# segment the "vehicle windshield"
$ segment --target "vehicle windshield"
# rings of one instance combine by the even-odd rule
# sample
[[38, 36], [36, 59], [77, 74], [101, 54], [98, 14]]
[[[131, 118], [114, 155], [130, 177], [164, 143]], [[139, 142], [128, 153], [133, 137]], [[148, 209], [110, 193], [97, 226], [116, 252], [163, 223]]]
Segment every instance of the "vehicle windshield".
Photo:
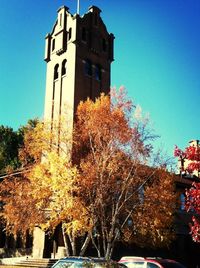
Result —
[[124, 261], [123, 264], [127, 266], [129, 268], [143, 268], [144, 266], [144, 262], [138, 262]]
[[59, 262], [55, 265], [53, 266], [56, 268], [62, 268], [73, 267], [71, 266], [75, 263], [71, 262], [61, 261]]
[[55, 265], [54, 264], [54, 268], [76, 268], [80, 267], [87, 268], [115, 268], [120, 267], [120, 265], [116, 263], [102, 261], [96, 262], [91, 261], [80, 262], [82, 261], [76, 262], [72, 262], [64, 260], [59, 262]]

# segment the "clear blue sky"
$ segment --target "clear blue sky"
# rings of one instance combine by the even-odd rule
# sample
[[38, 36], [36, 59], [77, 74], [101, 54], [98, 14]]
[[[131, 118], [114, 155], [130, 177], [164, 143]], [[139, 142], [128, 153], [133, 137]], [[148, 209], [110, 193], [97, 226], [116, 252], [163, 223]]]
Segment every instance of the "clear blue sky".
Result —
[[[115, 60], [112, 66], [112, 86], [125, 85], [129, 95], [134, 99], [135, 103], [139, 103], [145, 112], [149, 112], [155, 130], [161, 137], [159, 142], [165, 147], [168, 153], [172, 153], [175, 143], [184, 149], [190, 139], [200, 139], [200, 108], [199, 104], [200, 98], [200, 0], [84, 0], [80, 0], [81, 6], [81, 14], [85, 13], [90, 5], [97, 5], [102, 11], [102, 17], [109, 31], [115, 34]], [[57, 16], [57, 9], [63, 5], [68, 6], [73, 15], [76, 11], [76, 0], [0, 0], [0, 124], [10, 126], [15, 129], [26, 123], [28, 119], [36, 117], [42, 118], [44, 101], [46, 66], [43, 60], [44, 52], [44, 39], [46, 34], [51, 31]]]

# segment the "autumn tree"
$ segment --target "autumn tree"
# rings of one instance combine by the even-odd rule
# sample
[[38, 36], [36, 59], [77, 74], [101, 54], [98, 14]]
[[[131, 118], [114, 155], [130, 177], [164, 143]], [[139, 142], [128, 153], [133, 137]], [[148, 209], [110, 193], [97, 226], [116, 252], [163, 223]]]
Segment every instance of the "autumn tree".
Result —
[[85, 205], [94, 224], [91, 236], [93, 244], [98, 252], [98, 256], [103, 256], [110, 258], [113, 252], [115, 243], [120, 240], [133, 241], [135, 237], [143, 237], [144, 241], [149, 240], [155, 245], [166, 245], [169, 241], [172, 232], [171, 228], [173, 217], [173, 204], [175, 200], [173, 178], [168, 173], [161, 169], [147, 168], [146, 164], [151, 155], [152, 143], [154, 136], [148, 128], [148, 120], [140, 117], [138, 121], [134, 115], [135, 107], [131, 101], [126, 99], [123, 88], [118, 92], [113, 92], [111, 98], [103, 95], [94, 102], [88, 99], [86, 102], [80, 104], [77, 111], [77, 119], [75, 129], [74, 160], [79, 167], [80, 177], [79, 183], [81, 190], [80, 195]]
[[[143, 241], [143, 246], [150, 236], [153, 246], [159, 246], [168, 244], [171, 238], [174, 206], [175, 201], [173, 193], [173, 177], [161, 167], [151, 167], [147, 165], [152, 153], [152, 142], [155, 137], [148, 125], [148, 118], [143, 117], [136, 106], [127, 98], [124, 89], [120, 87], [119, 91], [113, 90], [110, 96], [101, 95], [96, 101], [88, 100], [80, 103], [75, 118], [73, 136], [65, 121], [53, 122], [41, 122], [33, 129], [25, 133], [24, 146], [20, 151], [20, 156], [24, 167], [29, 166], [28, 170], [21, 179], [24, 186], [20, 186], [19, 179], [9, 178], [3, 182], [4, 187], [0, 193], [5, 205], [2, 214], [6, 220], [7, 231], [25, 234], [25, 230], [33, 228], [36, 223], [46, 230], [54, 230], [58, 224], [62, 226], [64, 240], [68, 255], [83, 255], [90, 242], [94, 245], [98, 255], [111, 259], [116, 241], [136, 242]], [[24, 217], [29, 218], [29, 225], [20, 224]], [[15, 213], [14, 205], [19, 208], [23, 206], [20, 213]], [[25, 199], [31, 205], [24, 208]], [[80, 247], [80, 240], [82, 244], [78, 253], [77, 249], [77, 241]]]
[[[72, 145], [72, 139], [66, 127], [59, 128], [56, 122], [52, 129], [52, 124], [47, 122], [39, 122], [33, 127], [26, 128], [24, 132], [24, 145], [19, 151], [20, 159], [24, 169], [22, 174], [19, 176], [12, 174], [2, 181], [1, 185], [0, 194], [1, 201], [4, 203], [2, 214], [5, 222], [5, 227], [8, 234], [20, 235], [25, 238], [27, 231], [33, 232], [35, 226], [38, 225], [44, 230], [53, 231], [61, 223], [64, 240], [68, 255], [77, 255], [76, 250], [76, 243], [74, 237], [80, 236], [90, 228], [91, 222], [88, 216], [87, 211], [81, 204], [77, 195], [78, 190], [77, 183], [78, 171], [76, 167], [72, 165], [69, 151]], [[87, 237], [80, 252], [83, 254], [88, 243]], [[62, 141], [63, 146], [58, 146], [58, 132], [60, 141]]]
[[35, 225], [45, 223], [46, 219], [45, 218], [44, 211], [37, 209], [37, 205], [40, 200], [39, 196], [34, 196], [32, 191], [33, 189], [32, 185], [27, 178], [26, 174], [20, 173], [20, 175], [16, 175], [7, 177], [1, 182], [0, 195], [0, 202], [4, 204], [0, 214], [7, 235], [12, 235], [16, 238], [19, 234], [23, 241], [27, 234], [27, 232], [33, 230]]
[[[186, 190], [185, 197], [186, 195], [186, 210], [192, 212], [195, 216], [192, 217], [192, 222], [190, 226], [191, 232], [192, 237], [195, 242], [200, 242], [200, 222], [199, 218], [200, 214], [200, 182], [194, 182], [191, 188]], [[183, 172], [190, 175], [195, 175], [199, 177], [200, 167], [200, 148], [198, 142], [195, 147], [195, 145], [191, 145], [187, 147], [186, 147], [184, 151], [182, 150], [176, 146], [175, 145], [174, 156], [179, 158], [179, 160], [181, 163], [181, 172]]]
[[[1, 227], [6, 229], [6, 233], [9, 235], [11, 234], [17, 237], [21, 233], [23, 238], [25, 237], [28, 229], [32, 228], [38, 221], [42, 222], [41, 218], [42, 212], [37, 210], [36, 214], [35, 206], [36, 200], [33, 200], [31, 192], [32, 192], [29, 182], [26, 177], [28, 171], [30, 171], [27, 166], [24, 169], [22, 162], [19, 152], [24, 145], [24, 137], [26, 132], [33, 130], [39, 121], [38, 119], [34, 119], [28, 121], [26, 125], [22, 126], [17, 130], [15, 132], [12, 128], [1, 126], [0, 129], [0, 166], [1, 166], [0, 170], [1, 176], [0, 174], [1, 184], [0, 191], [1, 209], [4, 203], [3, 210], [0, 214], [1, 223]], [[27, 211], [27, 205], [30, 208]], [[20, 224], [20, 231], [18, 226]]]

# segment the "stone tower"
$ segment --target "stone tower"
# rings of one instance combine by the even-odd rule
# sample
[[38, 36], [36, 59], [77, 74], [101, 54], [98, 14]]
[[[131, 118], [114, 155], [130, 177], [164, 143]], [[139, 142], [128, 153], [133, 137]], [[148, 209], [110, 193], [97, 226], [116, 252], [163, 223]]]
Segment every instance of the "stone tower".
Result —
[[51, 34], [46, 35], [45, 60], [47, 63], [46, 85], [45, 108], [44, 118], [52, 122], [63, 115], [73, 119], [77, 106], [81, 100], [86, 100], [88, 97], [94, 100], [99, 96], [101, 92], [108, 93], [110, 88], [110, 67], [113, 60], [113, 45], [114, 35], [108, 33], [105, 25], [100, 16], [101, 10], [97, 7], [93, 6], [89, 8], [87, 13], [82, 16], [70, 14], [67, 7], [63, 6], [57, 11], [58, 15]]
[[[94, 6], [90, 7], [87, 13], [81, 17], [77, 14], [74, 15], [70, 14], [67, 7], [63, 6], [58, 11], [58, 16], [51, 33], [46, 36], [45, 56], [45, 60], [47, 64], [46, 81], [46, 87], [45, 106], [44, 119], [51, 122], [58, 121], [60, 117], [65, 117], [67, 121], [71, 123], [69, 131], [73, 129], [73, 121], [77, 106], [81, 100], [86, 100], [88, 97], [94, 100], [99, 96], [101, 92], [109, 93], [110, 87], [110, 67], [113, 60], [113, 45], [114, 35], [108, 33], [105, 25], [100, 16], [101, 10]], [[46, 235], [39, 227], [35, 227], [33, 237], [33, 252], [32, 254], [34, 258], [50, 257], [53, 250], [52, 245], [52, 241], [47, 239]], [[59, 234], [55, 239], [58, 248], [57, 249], [56, 257], [63, 257], [65, 251], [62, 239]]]

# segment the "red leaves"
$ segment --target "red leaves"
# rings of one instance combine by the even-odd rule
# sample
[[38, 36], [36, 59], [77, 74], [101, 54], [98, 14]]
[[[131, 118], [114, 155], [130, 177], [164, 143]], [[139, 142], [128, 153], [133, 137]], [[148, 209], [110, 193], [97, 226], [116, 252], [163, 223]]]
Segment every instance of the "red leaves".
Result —
[[187, 169], [189, 173], [191, 173], [195, 170], [199, 171], [200, 169], [200, 162], [191, 162], [190, 164], [189, 162]]
[[185, 151], [186, 158], [189, 160], [196, 161], [200, 161], [200, 148], [195, 146], [190, 146], [186, 148]]
[[179, 157], [183, 159], [184, 157], [185, 159], [185, 153], [180, 149], [179, 149], [177, 145], [175, 145], [174, 154], [175, 157]]
[[194, 217], [193, 216], [192, 221], [193, 222], [190, 227], [191, 228], [191, 232], [193, 240], [196, 242], [200, 243], [200, 222]]
[[[193, 183], [193, 186], [188, 190], [186, 190], [186, 207], [187, 211], [193, 212], [199, 215], [200, 213], [200, 183]], [[192, 223], [190, 224], [190, 228], [192, 237], [195, 242], [200, 242], [200, 221], [196, 218], [199, 216], [195, 217], [193, 215], [192, 219]]]
[[186, 190], [186, 207], [187, 211], [194, 211], [199, 214], [200, 214], [200, 183], [193, 183], [192, 187], [188, 190]]
[[189, 160], [196, 161], [200, 161], [200, 147], [194, 146], [192, 146], [186, 147], [185, 151], [183, 151], [179, 148], [177, 147], [179, 146], [175, 145], [174, 154], [175, 157], [179, 157], [183, 159], [183, 158]]
[[198, 146], [192, 146], [186, 147], [185, 151], [183, 151], [177, 146], [175, 146], [174, 152], [174, 156], [180, 158], [178, 159], [183, 159], [187, 161], [187, 164], [184, 168], [184, 170], [189, 172], [190, 173], [191, 173], [196, 170], [199, 171], [200, 169], [200, 147]]
[[[175, 157], [179, 157], [183, 162], [182, 161], [183, 167], [182, 165], [183, 170], [188, 172], [191, 173], [191, 174], [195, 172], [195, 171], [200, 171], [200, 148], [198, 144], [198, 142], [196, 146], [188, 146], [185, 150], [185, 151], [180, 150], [177, 146], [175, 146], [174, 155]], [[200, 215], [200, 183], [193, 183], [192, 187], [190, 189], [186, 190], [186, 207], [187, 211]], [[195, 242], [200, 242], [200, 222], [197, 217], [193, 216], [192, 221], [191, 225], [190, 223], [190, 228], [192, 237]], [[196, 173], [198, 176], [198, 172]]]

